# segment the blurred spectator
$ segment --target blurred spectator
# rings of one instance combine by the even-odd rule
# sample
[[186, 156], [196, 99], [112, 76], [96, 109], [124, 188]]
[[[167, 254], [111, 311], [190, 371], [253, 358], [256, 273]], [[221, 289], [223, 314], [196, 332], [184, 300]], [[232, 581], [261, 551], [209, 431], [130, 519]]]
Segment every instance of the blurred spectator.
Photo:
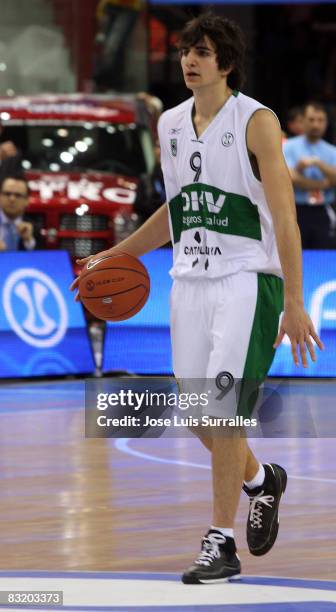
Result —
[[157, 123], [163, 109], [163, 103], [159, 98], [145, 92], [139, 92], [136, 97], [142, 101], [145, 105], [151, 127], [152, 136], [155, 141], [154, 149], [155, 157], [155, 164], [150, 179], [150, 184], [146, 190], [145, 185], [139, 186], [139, 197], [140, 207], [136, 201], [135, 209], [141, 209], [141, 216], [143, 221], [150, 217], [166, 200], [163, 176], [161, 168], [160, 155], [160, 146], [157, 131]]
[[123, 90], [123, 82], [125, 55], [129, 41], [129, 37], [137, 21], [142, 5], [142, 0], [100, 0], [97, 8], [98, 32], [96, 40], [102, 47], [101, 57], [97, 58], [93, 75], [93, 79], [99, 89], [118, 89]]
[[145, 122], [149, 124], [152, 138], [155, 143], [154, 149], [155, 157], [155, 164], [150, 176], [145, 177], [141, 177], [138, 185], [137, 196], [134, 206], [134, 209], [139, 216], [142, 223], [154, 213], [165, 201], [163, 179], [160, 162], [160, 150], [157, 132], [157, 123], [163, 109], [163, 103], [159, 98], [146, 92], [139, 92], [136, 96], [138, 100], [142, 102], [141, 106], [145, 113]]
[[303, 121], [304, 123], [303, 108], [300, 106], [295, 106], [290, 109], [288, 113], [287, 118], [286, 130], [289, 137], [301, 135], [304, 133], [304, 128]]
[[157, 130], [157, 126], [158, 120], [162, 112], [163, 108], [163, 104], [161, 100], [157, 97], [150, 94], [146, 92], [139, 92], [137, 95], [137, 99], [142, 101], [145, 107], [147, 116], [147, 120], [150, 126], [152, 137], [155, 141], [158, 137]]
[[2, 180], [0, 188], [0, 251], [32, 250], [36, 248], [38, 239], [34, 236], [33, 224], [25, 220], [24, 214], [29, 202], [29, 190], [27, 182], [23, 177], [8, 177]]
[[160, 157], [160, 150], [159, 141], [157, 140], [155, 144], [155, 165], [151, 175], [149, 181], [145, 182], [141, 180], [138, 186], [137, 198], [134, 207], [141, 220], [141, 223], [148, 219], [166, 200], [163, 176], [161, 168]]
[[[0, 182], [8, 176], [20, 176], [23, 174], [21, 164], [21, 156], [18, 151], [14, 143], [10, 141], [0, 142]], [[0, 136], [2, 135], [3, 129], [2, 125], [0, 123]]]
[[295, 192], [298, 220], [301, 232], [303, 248], [313, 249], [336, 248], [336, 243], [333, 235], [336, 225], [335, 213], [332, 206], [335, 196], [334, 186], [336, 185], [336, 147], [326, 142], [323, 138], [327, 128], [327, 113], [321, 104], [314, 102], [310, 102], [304, 108], [303, 122], [304, 134], [288, 139], [284, 146], [284, 153], [290, 172]]
[[161, 100], [156, 96], [154, 96], [146, 92], [139, 92], [137, 95], [137, 99], [142, 100], [144, 103], [149, 116], [152, 121], [157, 125], [158, 120], [162, 112], [163, 108], [163, 104]]
[[154, 193], [153, 198], [156, 204], [155, 206], [155, 210], [161, 206], [166, 200], [166, 196], [162, 171], [161, 167], [160, 152], [160, 146], [158, 138], [155, 144], [155, 165], [152, 176], [153, 190]]

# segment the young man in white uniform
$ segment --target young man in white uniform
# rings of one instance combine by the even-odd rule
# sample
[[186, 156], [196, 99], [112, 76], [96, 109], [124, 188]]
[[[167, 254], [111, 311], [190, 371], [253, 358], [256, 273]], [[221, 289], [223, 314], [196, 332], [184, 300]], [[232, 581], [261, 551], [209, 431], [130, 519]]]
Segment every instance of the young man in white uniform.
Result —
[[[158, 123], [167, 201], [141, 228], [119, 245], [94, 257], [122, 251], [139, 256], [166, 243], [171, 238], [174, 246], [173, 285], [171, 315], [174, 374], [179, 378], [215, 379], [222, 371], [229, 371], [234, 378], [263, 381], [271, 364], [275, 349], [287, 333], [291, 341], [293, 358], [298, 365], [300, 352], [303, 365], [307, 367], [307, 348], [313, 361], [315, 354], [312, 338], [323, 348], [303, 305], [300, 236], [297, 224], [290, 177], [282, 155], [280, 126], [273, 112], [238, 91], [242, 81], [244, 43], [240, 29], [227, 19], [209, 14], [194, 19], [185, 26], [180, 39], [181, 63], [186, 86], [193, 91], [193, 97], [162, 115]], [[237, 577], [241, 572], [235, 545], [233, 527], [242, 485], [250, 497], [250, 509], [247, 524], [247, 539], [251, 554], [262, 555], [269, 551], [277, 538], [279, 502], [286, 486], [287, 475], [284, 469], [276, 464], [261, 465], [250, 450], [244, 437], [229, 437], [207, 434], [201, 440], [211, 452], [213, 479], [213, 514], [212, 525], [202, 541], [202, 550], [193, 564], [182, 576], [184, 583], [201, 583]], [[279, 315], [283, 309], [284, 313], [278, 332]]]

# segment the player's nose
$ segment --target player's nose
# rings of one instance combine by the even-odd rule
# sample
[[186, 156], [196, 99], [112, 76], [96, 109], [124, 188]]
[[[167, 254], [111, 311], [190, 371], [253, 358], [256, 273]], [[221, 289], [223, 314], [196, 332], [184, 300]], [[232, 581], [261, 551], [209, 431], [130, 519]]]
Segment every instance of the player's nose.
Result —
[[185, 56], [185, 60], [186, 66], [191, 67], [193, 67], [196, 63], [196, 56], [194, 51], [192, 50], [194, 49], [189, 49]]
[[188, 73], [188, 72], [192, 72], [196, 70], [197, 66], [197, 64], [196, 62], [191, 60], [192, 61], [187, 61], [185, 64], [184, 71]]

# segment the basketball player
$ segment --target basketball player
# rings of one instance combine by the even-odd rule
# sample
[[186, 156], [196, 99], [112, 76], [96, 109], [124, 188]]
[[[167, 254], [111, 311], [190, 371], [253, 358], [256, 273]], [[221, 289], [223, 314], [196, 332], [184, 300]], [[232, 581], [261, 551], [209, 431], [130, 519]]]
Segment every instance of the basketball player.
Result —
[[[207, 13], [188, 22], [180, 36], [181, 65], [186, 85], [194, 96], [162, 115], [158, 124], [167, 201], [138, 231], [114, 248], [97, 255], [93, 259], [120, 250], [138, 256], [163, 245], [171, 238], [174, 249], [171, 325], [174, 372], [178, 378], [215, 379], [220, 372], [229, 371], [236, 379], [249, 378], [261, 382], [266, 375], [274, 355], [285, 334], [290, 338], [294, 362], [298, 366], [300, 357], [304, 367], [308, 366], [307, 351], [315, 362], [314, 340], [321, 350], [322, 344], [304, 307], [302, 293], [301, 246], [290, 177], [282, 154], [280, 125], [273, 112], [239, 91], [243, 80], [244, 41], [240, 28], [230, 20]], [[204, 583], [238, 577], [241, 569], [234, 538], [234, 522], [242, 486], [251, 499], [247, 527], [247, 540], [250, 552], [258, 556], [270, 551], [277, 537], [279, 503], [286, 486], [287, 477], [284, 468], [272, 463], [261, 465], [247, 445], [245, 437], [203, 436], [202, 441], [211, 452], [213, 481], [213, 522], [203, 539], [200, 554], [182, 576], [183, 583]], [[284, 312], [278, 329], [280, 311]]]

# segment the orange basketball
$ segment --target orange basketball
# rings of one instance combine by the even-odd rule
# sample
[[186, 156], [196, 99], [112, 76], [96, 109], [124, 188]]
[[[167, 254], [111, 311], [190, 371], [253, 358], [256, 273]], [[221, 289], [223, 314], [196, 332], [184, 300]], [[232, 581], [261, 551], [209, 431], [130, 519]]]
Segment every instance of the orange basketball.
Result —
[[125, 320], [133, 316], [142, 309], [148, 298], [150, 290], [150, 279], [145, 267], [136, 257], [123, 253], [105, 256], [95, 261], [88, 262], [79, 276], [79, 294], [82, 302], [89, 312], [99, 319], [113, 321]]

